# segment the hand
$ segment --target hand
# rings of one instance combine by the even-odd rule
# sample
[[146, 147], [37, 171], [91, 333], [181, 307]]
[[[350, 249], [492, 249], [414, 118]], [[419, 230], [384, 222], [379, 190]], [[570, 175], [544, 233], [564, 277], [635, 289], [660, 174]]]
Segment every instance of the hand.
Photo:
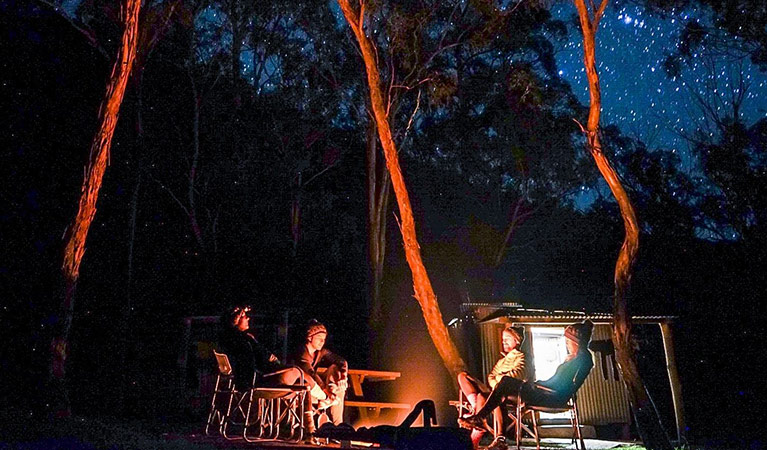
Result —
[[338, 403], [338, 398], [339, 397], [334, 394], [329, 394], [327, 398], [319, 401], [318, 404], [318, 409], [324, 409], [334, 405]]

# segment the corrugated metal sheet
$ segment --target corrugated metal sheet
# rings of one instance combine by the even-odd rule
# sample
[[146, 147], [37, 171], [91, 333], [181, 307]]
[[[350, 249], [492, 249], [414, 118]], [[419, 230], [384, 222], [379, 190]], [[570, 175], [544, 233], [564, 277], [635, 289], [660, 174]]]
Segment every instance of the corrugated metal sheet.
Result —
[[[601, 352], [592, 352], [595, 364], [593, 369], [577, 394], [580, 417], [582, 423], [592, 425], [601, 425], [613, 423], [629, 423], [629, 406], [628, 395], [619, 371], [615, 363], [615, 359], [608, 354]], [[611, 337], [611, 327], [607, 325], [595, 325], [591, 341], [609, 341]]]
[[521, 304], [513, 302], [504, 302], [502, 303], [462, 303], [459, 307], [462, 314], [472, 313], [476, 318], [480, 319], [500, 309], [505, 310], [517, 310], [523, 307]]
[[486, 382], [488, 373], [490, 372], [497, 361], [500, 357], [501, 347], [501, 337], [500, 333], [501, 329], [498, 324], [487, 323], [487, 324], [479, 324], [480, 332], [480, 338], [482, 349], [482, 380]]
[[[462, 313], [472, 313], [479, 323], [490, 322], [544, 323], [562, 323], [579, 321], [589, 319], [595, 322], [610, 322], [614, 319], [611, 313], [594, 312], [590, 313], [574, 310], [554, 310], [525, 308], [521, 304], [513, 302], [491, 303], [479, 302], [461, 303], [460, 308]], [[634, 315], [631, 320], [635, 322], [658, 322], [675, 319], [677, 316], [663, 315]]]

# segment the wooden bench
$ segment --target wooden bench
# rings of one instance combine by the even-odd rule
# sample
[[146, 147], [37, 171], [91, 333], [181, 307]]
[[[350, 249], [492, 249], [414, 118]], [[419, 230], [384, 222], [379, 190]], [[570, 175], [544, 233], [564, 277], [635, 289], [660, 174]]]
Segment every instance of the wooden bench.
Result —
[[[407, 403], [378, 402], [354, 400], [348, 400], [344, 402], [344, 406], [349, 407], [355, 407], [359, 409], [360, 413], [360, 418], [364, 420], [378, 418], [382, 409], [400, 409], [410, 411], [411, 405]], [[371, 414], [367, 413], [372, 410]]]

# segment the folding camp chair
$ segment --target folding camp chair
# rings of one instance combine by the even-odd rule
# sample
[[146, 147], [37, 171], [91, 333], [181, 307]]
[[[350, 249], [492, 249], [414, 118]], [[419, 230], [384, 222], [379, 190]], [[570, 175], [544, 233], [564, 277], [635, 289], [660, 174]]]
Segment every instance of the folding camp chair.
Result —
[[241, 393], [235, 389], [233, 373], [230, 363], [226, 354], [220, 353], [213, 351], [217, 363], [218, 373], [216, 379], [215, 386], [210, 409], [206, 423], [205, 430], [206, 435], [211, 435], [211, 426], [215, 423], [219, 434], [223, 434], [225, 425], [230, 413], [232, 405], [236, 397], [241, 397]]
[[580, 427], [576, 396], [574, 393], [564, 405], [545, 406], [529, 404], [525, 404], [518, 398], [516, 410], [518, 419], [516, 422], [516, 437], [517, 449], [520, 449], [520, 438], [523, 425], [521, 420], [528, 414], [531, 416], [533, 425], [533, 433], [536, 443], [536, 449], [540, 450], [540, 442], [537, 417], [538, 413], [560, 413], [569, 412], [570, 423], [573, 429], [573, 440], [576, 450], [579, 448], [582, 450], [586, 450]]
[[[298, 441], [303, 438], [303, 418], [304, 398], [308, 391], [303, 381], [300, 385], [259, 385], [257, 381], [261, 375], [255, 372], [249, 389], [237, 390], [234, 383], [234, 374], [227, 355], [214, 351], [218, 367], [218, 374], [205, 430], [206, 435], [211, 435], [211, 426], [215, 424], [218, 433], [229, 440], [243, 438], [247, 441], [262, 439], [284, 439]], [[242, 427], [240, 436], [231, 430]]]
[[[514, 400], [507, 399], [501, 406], [504, 417], [508, 420], [505, 425], [494, 420], [494, 428], [498, 433], [498, 430], [503, 430], [502, 434], [508, 434], [510, 430], [513, 430], [515, 436], [519, 433], [521, 439], [522, 433], [526, 433], [529, 437], [534, 437], [535, 435], [528, 425], [518, 419], [520, 412], [517, 407], [518, 398], [514, 398]], [[520, 431], [516, 431], [518, 427]]]
[[[509, 431], [512, 427], [516, 427], [517, 423], [516, 414], [516, 405], [510, 402], [506, 402], [501, 407], [505, 413], [504, 415], [511, 421], [504, 429], [503, 424], [496, 421], [496, 417], [494, 415], [493, 430], [493, 434], [497, 435], [504, 434]], [[458, 418], [475, 414], [474, 408], [460, 389], [459, 390], [459, 401], [449, 401], [449, 405], [456, 407], [458, 414]], [[522, 431], [527, 432], [531, 437], [535, 434], [524, 424], [521, 424]]]
[[474, 414], [474, 408], [463, 393], [462, 389], [458, 389], [459, 393], [459, 401], [449, 401], [449, 405], [456, 407], [459, 418], [468, 415]]
[[284, 439], [298, 442], [303, 438], [304, 422], [304, 403], [309, 388], [302, 381], [300, 385], [259, 385], [255, 382], [245, 398], [247, 405], [243, 430], [243, 437], [246, 441], [251, 442], [261, 439]]

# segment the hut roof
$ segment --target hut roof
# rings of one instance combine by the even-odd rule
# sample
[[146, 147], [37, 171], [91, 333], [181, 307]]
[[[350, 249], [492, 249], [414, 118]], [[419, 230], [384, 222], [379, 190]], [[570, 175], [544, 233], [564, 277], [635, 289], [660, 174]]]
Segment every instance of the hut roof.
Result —
[[[543, 324], [562, 324], [571, 323], [588, 319], [595, 323], [611, 323], [613, 319], [613, 313], [579, 311], [575, 310], [554, 310], [526, 308], [518, 303], [489, 303], [474, 302], [461, 304], [461, 311], [465, 313], [473, 313], [477, 323], [510, 323]], [[677, 316], [665, 315], [635, 315], [631, 317], [633, 323], [656, 323], [673, 321]]]

